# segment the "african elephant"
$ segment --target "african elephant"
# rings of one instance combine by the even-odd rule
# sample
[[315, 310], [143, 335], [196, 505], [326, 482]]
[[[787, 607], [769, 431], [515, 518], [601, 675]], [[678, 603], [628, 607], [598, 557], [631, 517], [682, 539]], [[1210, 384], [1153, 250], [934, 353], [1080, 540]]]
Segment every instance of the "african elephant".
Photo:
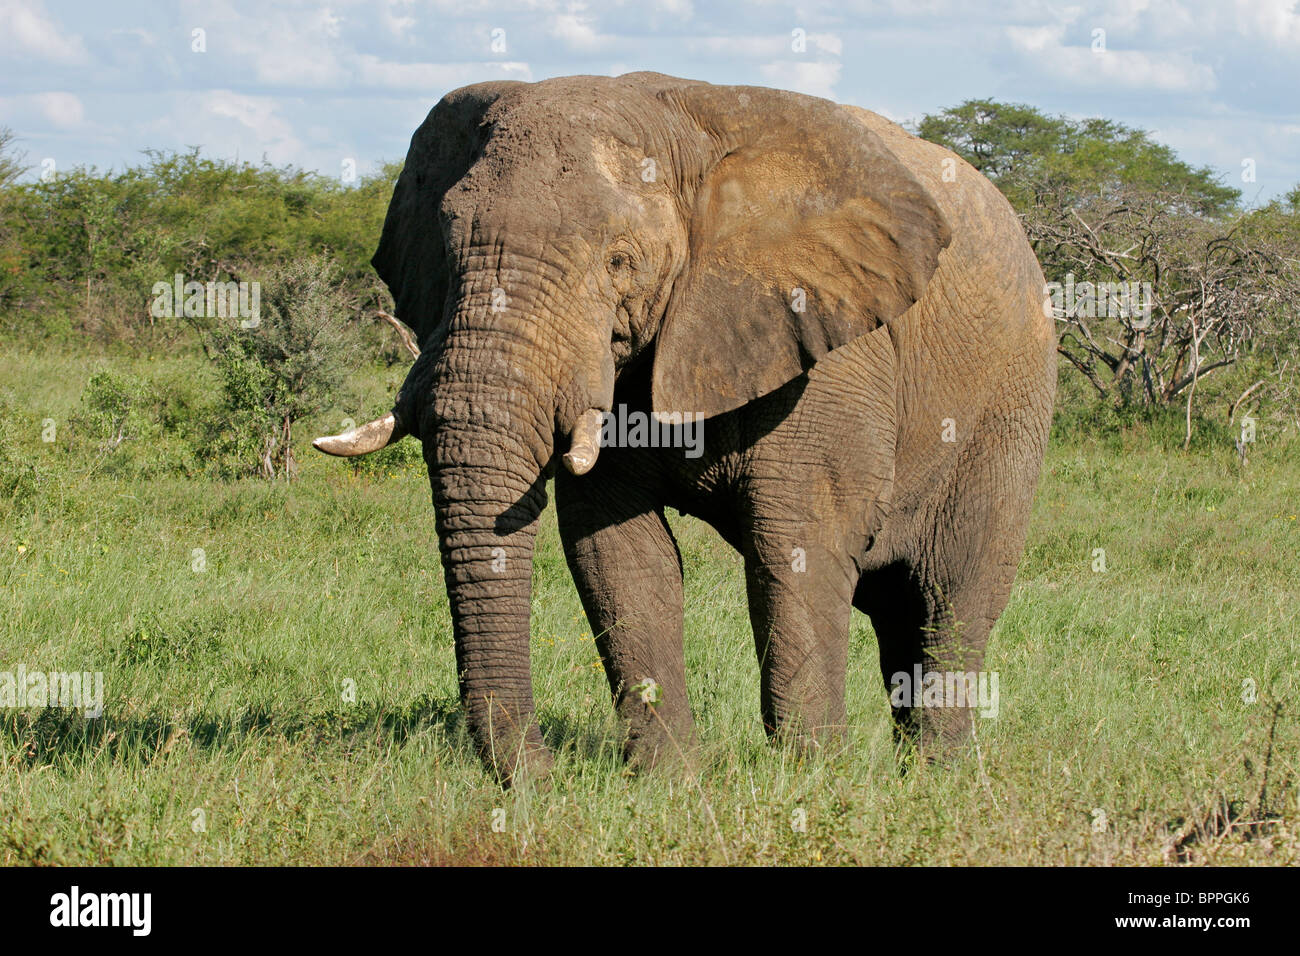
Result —
[[[389, 415], [314, 445], [329, 454], [360, 455], [409, 434], [422, 440], [452, 618], [461, 697], [479, 754], [505, 783], [552, 763], [535, 719], [529, 660], [530, 582], [535, 533], [552, 475], [563, 545], [626, 730], [625, 755], [643, 766], [693, 741], [683, 658], [682, 562], [663, 509], [699, 516], [744, 556], [750, 617], [761, 668], [761, 717], [769, 735], [816, 747], [843, 735], [850, 608], [869, 614], [879, 642], [882, 675], [979, 670], [990, 628], [1008, 600], [1047, 437], [1055, 387], [1055, 341], [1041, 272], [1012, 209], [993, 185], [959, 158], [870, 112], [802, 94], [641, 74], [476, 84], [445, 95], [414, 134], [372, 262], [422, 347]], [[900, 735], [943, 753], [971, 729], [969, 707], [930, 707], [908, 696], [890, 698]], [[626, 441], [613, 415], [692, 423], [662, 430], [670, 438], [703, 427], [702, 443]]]

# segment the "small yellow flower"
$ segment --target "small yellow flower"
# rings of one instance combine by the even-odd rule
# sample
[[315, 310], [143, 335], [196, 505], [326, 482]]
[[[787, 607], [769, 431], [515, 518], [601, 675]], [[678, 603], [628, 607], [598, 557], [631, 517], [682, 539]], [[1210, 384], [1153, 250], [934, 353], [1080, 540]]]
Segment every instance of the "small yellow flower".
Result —
[[22, 554], [26, 553], [27, 549], [26, 545], [17, 545], [17, 553], [21, 555]]

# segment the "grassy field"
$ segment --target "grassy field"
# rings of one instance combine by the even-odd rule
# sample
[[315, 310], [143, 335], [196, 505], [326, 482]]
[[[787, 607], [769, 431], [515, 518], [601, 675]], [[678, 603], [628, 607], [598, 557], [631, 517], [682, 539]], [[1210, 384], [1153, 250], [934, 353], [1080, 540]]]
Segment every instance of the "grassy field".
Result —
[[[74, 418], [86, 376], [106, 359], [0, 350], [12, 460], [34, 463], [42, 479], [28, 500], [0, 500], [0, 669], [103, 671], [103, 718], [58, 709], [0, 708], [0, 864], [568, 863], [587, 864], [1021, 864], [1300, 863], [1297, 691], [1300, 675], [1300, 464], [1297, 447], [1264, 425], [1246, 466], [1227, 442], [1183, 453], [1148, 430], [1057, 433], [1037, 496], [1029, 543], [1009, 608], [993, 633], [986, 668], [1000, 672], [1001, 716], [978, 722], [979, 746], [959, 761], [898, 774], [869, 621], [855, 614], [850, 653], [851, 750], [806, 761], [766, 746], [758, 719], [758, 681], [739, 561], [708, 528], [686, 518], [674, 521], [686, 562], [687, 674], [706, 759], [697, 777], [626, 774], [604, 680], [548, 509], [534, 571], [533, 671], [542, 727], [559, 760], [550, 789], [501, 792], [471, 754], [458, 710], [451, 636], [426, 480], [414, 455], [397, 453], [364, 472], [303, 450], [301, 480], [291, 485], [142, 473], [40, 438], [42, 420]], [[356, 417], [381, 408], [400, 371], [359, 378]], [[184, 377], [194, 362], [117, 358], [114, 363], [141, 373]]]

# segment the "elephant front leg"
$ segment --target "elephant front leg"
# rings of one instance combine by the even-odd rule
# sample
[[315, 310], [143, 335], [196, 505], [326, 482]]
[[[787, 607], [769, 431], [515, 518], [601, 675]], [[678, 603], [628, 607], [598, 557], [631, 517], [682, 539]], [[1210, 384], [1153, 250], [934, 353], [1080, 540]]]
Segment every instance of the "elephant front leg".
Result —
[[608, 452], [590, 475], [579, 478], [562, 471], [556, 478], [557, 514], [566, 557], [595, 636], [617, 711], [628, 727], [624, 753], [633, 766], [648, 767], [665, 760], [684, 759], [693, 742], [693, 722], [687, 696], [683, 648], [682, 568], [680, 555], [661, 508], [646, 490], [616, 479]]
[[845, 690], [852, 584], [851, 562], [817, 540], [813, 526], [781, 523], [758, 528], [745, 554], [750, 614], [761, 673], [761, 708], [765, 728], [770, 738], [789, 741], [801, 748], [818, 749], [842, 743], [847, 729]]

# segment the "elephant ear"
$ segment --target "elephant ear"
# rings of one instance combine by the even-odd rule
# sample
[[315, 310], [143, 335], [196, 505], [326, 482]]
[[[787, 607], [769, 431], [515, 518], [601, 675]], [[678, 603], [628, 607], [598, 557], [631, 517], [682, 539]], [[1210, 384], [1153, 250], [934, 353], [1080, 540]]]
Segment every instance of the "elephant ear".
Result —
[[722, 414], [773, 391], [810, 368], [826, 353], [900, 316], [920, 298], [951, 235], [946, 220], [927, 191], [880, 139], [847, 111], [826, 100], [762, 88], [691, 85], [659, 94], [701, 127], [704, 154], [691, 213], [688, 262], [673, 289], [656, 345], [653, 388], [654, 410]]
[[435, 106], [413, 136], [387, 212], [381, 239], [371, 263], [394, 297], [396, 316], [415, 332], [422, 351], [435, 339], [443, 319], [449, 281], [449, 268], [439, 218], [439, 206], [447, 190], [461, 179], [479, 156], [485, 138], [481, 127], [486, 112], [504, 91], [524, 84], [507, 81], [482, 83], [450, 92]]

